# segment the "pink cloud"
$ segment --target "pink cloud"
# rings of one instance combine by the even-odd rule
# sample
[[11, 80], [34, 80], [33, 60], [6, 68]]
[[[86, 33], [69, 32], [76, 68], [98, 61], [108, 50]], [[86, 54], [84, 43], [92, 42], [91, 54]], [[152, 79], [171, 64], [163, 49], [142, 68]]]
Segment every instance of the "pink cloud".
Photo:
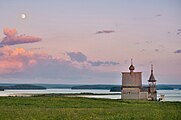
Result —
[[[49, 69], [56, 69], [58, 68], [61, 72], [61, 70], [66, 71], [65, 69], [70, 69], [70, 71], [74, 69], [80, 69], [82, 65], [80, 62], [79, 64], [72, 61], [67, 60], [63, 58], [58, 57], [54, 57], [45, 53], [35, 53], [29, 50], [30, 51], [23, 49], [25, 48], [16, 48], [14, 49], [8, 46], [5, 46], [0, 48], [0, 74], [11, 74], [24, 72], [28, 70], [32, 71], [31, 70], [36, 68], [37, 69], [33, 71], [40, 70], [36, 72], [40, 72], [45, 70], [49, 71]], [[57, 71], [50, 70], [50, 72], [56, 72], [58, 75]], [[47, 69], [44, 67], [47, 66]], [[60, 68], [57, 67], [59, 66]], [[84, 66], [85, 68], [85, 65]]]
[[37, 62], [37, 58], [40, 59], [46, 58], [44, 57], [48, 55], [38, 54], [36, 54], [30, 51], [26, 51], [25, 49], [21, 48], [19, 48], [13, 49], [7, 46], [4, 47], [0, 48], [0, 74], [10, 74], [14, 73], [21, 72], [27, 68], [27, 67], [31, 67], [31, 66], [36, 64]]
[[17, 32], [15, 28], [10, 29], [8, 28], [4, 28], [3, 33], [4, 31], [4, 35], [9, 36], [14, 36], [18, 33]]
[[0, 73], [1, 77], [9, 78], [26, 79], [32, 79], [39, 78], [40, 80], [49, 79], [54, 79], [73, 80], [73, 81], [78, 80], [95, 79], [95, 78], [104, 80], [108, 78], [112, 78], [112, 76], [118, 75], [120, 75], [116, 73], [111, 71], [106, 71], [108, 72], [97, 70], [92, 68], [88, 62], [78, 62], [58, 57], [54, 57], [50, 55], [43, 53], [35, 53], [31, 51], [28, 51], [22, 48], [17, 48], [13, 49], [8, 46], [3, 46], [5, 47], [0, 48]]
[[1, 47], [5, 45], [14, 45], [19, 44], [32, 43], [41, 41], [41, 38], [33, 36], [21, 35], [17, 35], [17, 33], [16, 29], [12, 28], [14, 29], [4, 28], [3, 32], [5, 33], [3, 34], [7, 36], [5, 37], [4, 37], [0, 44]]

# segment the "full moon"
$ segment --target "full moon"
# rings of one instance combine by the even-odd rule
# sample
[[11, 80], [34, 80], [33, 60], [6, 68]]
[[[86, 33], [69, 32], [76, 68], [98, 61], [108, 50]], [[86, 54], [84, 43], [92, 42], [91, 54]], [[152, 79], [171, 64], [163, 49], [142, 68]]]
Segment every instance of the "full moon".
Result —
[[26, 18], [26, 14], [24, 12], [22, 15], [21, 13], [21, 18], [24, 19]]

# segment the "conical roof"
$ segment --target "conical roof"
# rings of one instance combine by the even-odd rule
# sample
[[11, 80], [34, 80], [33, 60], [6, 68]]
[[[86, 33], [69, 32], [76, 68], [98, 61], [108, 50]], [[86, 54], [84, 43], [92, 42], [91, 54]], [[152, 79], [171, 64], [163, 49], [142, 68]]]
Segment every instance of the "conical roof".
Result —
[[148, 82], [156, 82], [155, 78], [153, 74], [153, 65], [151, 65], [151, 74], [149, 78]]

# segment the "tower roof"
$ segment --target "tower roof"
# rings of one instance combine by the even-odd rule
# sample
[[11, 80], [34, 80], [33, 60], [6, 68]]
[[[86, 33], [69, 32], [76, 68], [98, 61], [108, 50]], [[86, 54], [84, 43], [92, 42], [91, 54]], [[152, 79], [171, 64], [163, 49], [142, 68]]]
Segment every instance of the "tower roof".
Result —
[[148, 82], [156, 82], [155, 78], [153, 74], [153, 64], [151, 64], [151, 74], [149, 78]]
[[132, 71], [136, 68], [133, 66], [133, 60], [131, 58], [131, 64], [129, 68], [130, 72], [134, 72]]

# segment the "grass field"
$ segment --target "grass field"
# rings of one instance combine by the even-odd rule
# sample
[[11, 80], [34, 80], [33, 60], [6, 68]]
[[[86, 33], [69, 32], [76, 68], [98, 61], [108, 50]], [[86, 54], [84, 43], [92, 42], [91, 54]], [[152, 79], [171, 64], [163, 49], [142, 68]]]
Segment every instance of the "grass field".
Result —
[[101, 99], [78, 98], [76, 97], [60, 97], [56, 96], [52, 97], [40, 96], [42, 97], [0, 97], [0, 120], [8, 119], [15, 120], [49, 120], [53, 119], [58, 120], [111, 120], [135, 120], [133, 119], [142, 120], [181, 120], [181, 102], [165, 102], [137, 101], [133, 100], [125, 101], [121, 100]]

